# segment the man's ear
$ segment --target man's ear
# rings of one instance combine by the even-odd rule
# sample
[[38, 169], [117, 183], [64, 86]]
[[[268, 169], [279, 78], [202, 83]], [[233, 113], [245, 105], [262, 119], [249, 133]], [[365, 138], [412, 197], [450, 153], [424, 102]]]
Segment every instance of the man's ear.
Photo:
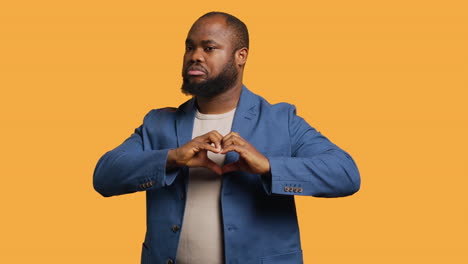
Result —
[[236, 63], [238, 66], [243, 67], [245, 65], [248, 55], [248, 49], [244, 47], [236, 51], [235, 55]]

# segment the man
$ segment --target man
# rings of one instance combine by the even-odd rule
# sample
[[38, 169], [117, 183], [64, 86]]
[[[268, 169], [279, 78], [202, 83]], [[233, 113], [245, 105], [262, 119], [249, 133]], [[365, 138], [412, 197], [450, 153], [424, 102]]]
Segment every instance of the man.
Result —
[[146, 190], [147, 214], [147, 230], [142, 249], [142, 263], [214, 264], [219, 263], [235, 264], [262, 263], [302, 263], [302, 253], [294, 200], [294, 195], [304, 195], [321, 197], [334, 197], [350, 195], [360, 188], [360, 175], [352, 158], [296, 115], [295, 107], [285, 103], [271, 105], [264, 99], [248, 90], [242, 83], [243, 72], [247, 58], [249, 45], [247, 28], [243, 22], [226, 13], [212, 12], [198, 18], [188, 33], [182, 71], [183, 79], [182, 92], [194, 96], [178, 108], [163, 108], [150, 111], [145, 117], [142, 125], [121, 145], [101, 157], [94, 172], [94, 188], [105, 197]]

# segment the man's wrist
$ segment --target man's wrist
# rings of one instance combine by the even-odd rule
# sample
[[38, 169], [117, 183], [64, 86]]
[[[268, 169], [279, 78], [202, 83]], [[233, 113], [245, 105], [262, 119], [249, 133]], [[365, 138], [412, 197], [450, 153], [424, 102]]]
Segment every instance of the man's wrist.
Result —
[[172, 169], [178, 167], [176, 155], [176, 149], [170, 149], [168, 152], [168, 154], [166, 164], [166, 169]]

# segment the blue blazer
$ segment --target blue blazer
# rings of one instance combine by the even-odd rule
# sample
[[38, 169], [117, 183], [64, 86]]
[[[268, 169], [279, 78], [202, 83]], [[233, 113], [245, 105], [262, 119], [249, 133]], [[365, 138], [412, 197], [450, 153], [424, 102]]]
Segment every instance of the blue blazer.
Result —
[[[297, 115], [294, 106], [286, 103], [272, 105], [243, 86], [240, 98], [233, 121], [232, 130], [238, 133], [269, 159], [271, 168], [271, 175], [257, 175], [239, 171], [224, 174], [221, 192], [222, 219], [224, 235], [225, 264], [257, 264], [262, 263], [277, 264], [281, 263], [294, 264], [303, 262], [299, 231], [294, 200], [294, 195], [300, 195], [322, 197], [335, 197], [351, 195], [360, 189], [360, 178], [358, 170], [352, 158], [344, 151], [328, 140]], [[147, 218], [147, 231], [142, 247], [141, 264], [175, 263], [176, 253], [184, 214], [188, 168], [184, 167], [168, 171], [165, 167], [169, 150], [180, 146], [191, 140], [196, 106], [194, 97], [177, 108], [165, 108], [152, 110], [145, 116], [143, 124], [127, 139], [119, 146], [103, 155], [98, 162], [94, 172], [93, 181], [95, 190], [105, 197], [146, 190]], [[238, 160], [238, 153], [230, 152], [226, 154], [225, 165]]]

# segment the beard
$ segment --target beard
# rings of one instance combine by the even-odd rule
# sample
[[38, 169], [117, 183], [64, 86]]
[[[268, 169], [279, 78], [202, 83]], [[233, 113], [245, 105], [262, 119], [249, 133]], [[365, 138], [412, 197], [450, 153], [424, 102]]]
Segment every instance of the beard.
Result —
[[186, 71], [184, 68], [183, 75], [183, 83], [181, 89], [184, 94], [190, 95], [210, 98], [220, 94], [228, 90], [233, 87], [236, 82], [238, 75], [238, 71], [235, 65], [234, 60], [234, 56], [232, 56], [230, 60], [225, 64], [221, 72], [216, 76], [199, 83], [192, 83], [186, 73]]

